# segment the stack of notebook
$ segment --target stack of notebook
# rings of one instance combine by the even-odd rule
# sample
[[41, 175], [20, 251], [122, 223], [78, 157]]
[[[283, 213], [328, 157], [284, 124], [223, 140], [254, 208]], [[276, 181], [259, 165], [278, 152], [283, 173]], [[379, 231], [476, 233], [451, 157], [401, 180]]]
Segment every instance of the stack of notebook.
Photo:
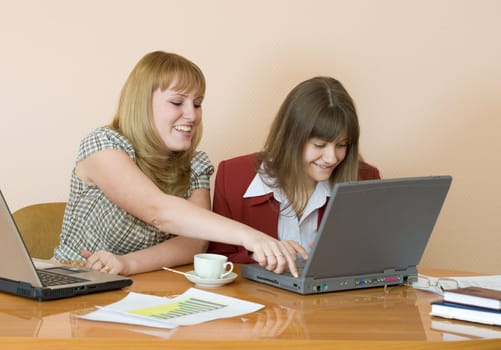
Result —
[[501, 326], [501, 291], [497, 290], [471, 286], [473, 287], [468, 287], [449, 290], [444, 291], [443, 301], [431, 303], [432, 309], [430, 315], [446, 318], [473, 322], [497, 326]]

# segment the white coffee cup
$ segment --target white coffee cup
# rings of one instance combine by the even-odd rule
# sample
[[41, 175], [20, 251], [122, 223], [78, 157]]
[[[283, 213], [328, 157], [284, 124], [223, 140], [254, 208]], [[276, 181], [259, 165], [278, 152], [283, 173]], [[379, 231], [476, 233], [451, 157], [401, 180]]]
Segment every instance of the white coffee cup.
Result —
[[195, 274], [199, 277], [205, 279], [221, 279], [226, 277], [232, 272], [233, 268], [233, 264], [227, 260], [226, 256], [218, 254], [205, 253], [201, 253], [194, 256], [194, 264]]

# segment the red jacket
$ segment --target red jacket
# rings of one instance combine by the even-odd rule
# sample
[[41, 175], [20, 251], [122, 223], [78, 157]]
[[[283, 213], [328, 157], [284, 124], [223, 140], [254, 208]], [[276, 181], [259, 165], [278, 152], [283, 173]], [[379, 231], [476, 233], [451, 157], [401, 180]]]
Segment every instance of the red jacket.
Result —
[[[274, 238], [278, 237], [277, 229], [279, 216], [279, 204], [274, 198], [272, 193], [252, 198], [242, 198], [256, 174], [256, 154], [254, 153], [223, 161], [219, 163], [215, 181], [215, 189], [213, 203], [213, 211], [217, 213], [245, 224], [270, 235]], [[229, 260], [236, 263], [255, 263], [244, 247], [215, 242], [210, 242], [208, 252], [227, 255]], [[366, 163], [361, 162], [359, 168], [359, 180], [381, 179], [378, 169]], [[326, 207], [326, 203], [319, 211], [318, 217], [320, 222]]]

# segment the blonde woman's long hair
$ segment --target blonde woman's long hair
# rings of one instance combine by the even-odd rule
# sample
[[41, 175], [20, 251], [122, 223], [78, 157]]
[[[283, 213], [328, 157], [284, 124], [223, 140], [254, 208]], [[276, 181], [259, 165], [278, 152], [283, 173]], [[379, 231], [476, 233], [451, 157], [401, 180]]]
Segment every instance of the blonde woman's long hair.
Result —
[[275, 179], [274, 183], [268, 185], [281, 188], [286, 195], [292, 208], [300, 216], [308, 202], [307, 175], [303, 166], [303, 151], [308, 140], [313, 137], [330, 142], [343, 132], [347, 133], [348, 145], [345, 159], [335, 168], [329, 180], [333, 183], [357, 180], [358, 176], [359, 132], [359, 124], [354, 102], [341, 83], [332, 77], [315, 77], [301, 83], [291, 90], [282, 104], [273, 122], [262, 152], [258, 158], [259, 172]]
[[183, 151], [171, 151], [165, 145], [155, 127], [152, 108], [152, 95], [159, 87], [162, 91], [168, 88], [181, 92], [196, 91], [197, 95], [204, 96], [206, 85], [205, 78], [199, 67], [185, 58], [176, 54], [159, 51], [155, 51], [144, 56], [135, 66], [122, 89], [116, 113], [110, 127], [126, 137], [134, 147], [136, 155], [136, 162], [140, 169], [165, 193], [183, 197], [187, 195], [190, 186], [191, 172], [191, 160], [201, 139], [202, 133], [202, 126], [201, 122], [194, 132], [190, 149]]

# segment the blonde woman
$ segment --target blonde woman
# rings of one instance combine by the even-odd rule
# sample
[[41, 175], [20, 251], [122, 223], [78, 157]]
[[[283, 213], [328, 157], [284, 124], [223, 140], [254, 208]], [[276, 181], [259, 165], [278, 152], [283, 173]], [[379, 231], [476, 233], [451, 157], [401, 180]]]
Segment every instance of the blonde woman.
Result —
[[276, 240], [250, 227], [210, 212], [209, 179], [214, 170], [206, 154], [196, 150], [202, 134], [202, 104], [205, 92], [205, 78], [199, 67], [185, 58], [176, 54], [157, 51], [148, 54], [140, 60], [130, 74], [122, 90], [116, 114], [110, 125], [98, 128], [89, 134], [81, 143], [71, 181], [71, 187], [59, 244], [55, 249], [54, 258], [60, 260], [85, 260], [88, 267], [117, 274], [129, 275], [192, 262], [194, 254], [205, 251], [209, 240], [241, 245], [253, 252], [262, 266], [279, 274], [288, 268], [297, 275], [294, 259], [297, 252], [306, 256], [305, 250]]

